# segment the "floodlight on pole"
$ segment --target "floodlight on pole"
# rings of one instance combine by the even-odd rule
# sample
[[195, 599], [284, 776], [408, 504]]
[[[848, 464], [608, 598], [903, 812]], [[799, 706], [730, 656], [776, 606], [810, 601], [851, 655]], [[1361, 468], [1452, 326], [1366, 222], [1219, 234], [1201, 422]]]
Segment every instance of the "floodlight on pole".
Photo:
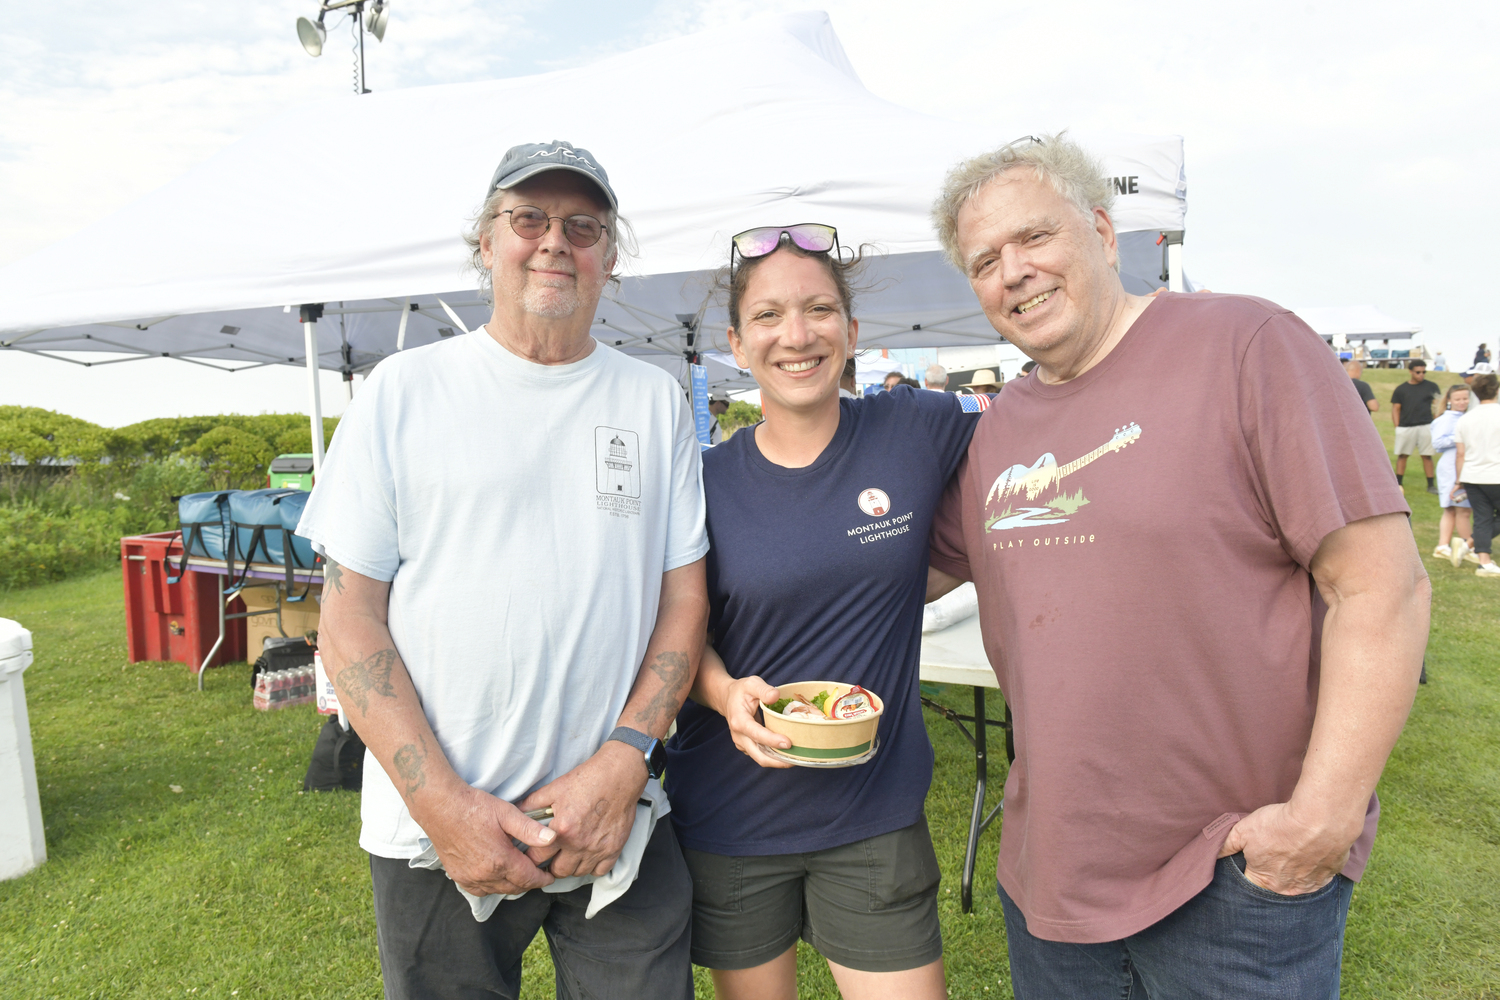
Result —
[[323, 12], [320, 12], [316, 23], [304, 17], [298, 17], [296, 25], [300, 42], [310, 56], [316, 57], [321, 55], [323, 45], [326, 40], [326, 29], [323, 24]]
[[[300, 16], [296, 23], [300, 42], [309, 55], [316, 57], [321, 55], [327, 36], [324, 20], [327, 13], [343, 10], [349, 14], [356, 39], [355, 92], [361, 94], [370, 92], [364, 85], [363, 34], [367, 32], [375, 36], [378, 42], [383, 40], [389, 21], [390, 0], [322, 0], [316, 22]], [[371, 8], [367, 17], [365, 11], [367, 5]]]
[[390, 16], [390, 4], [384, 0], [376, 0], [368, 17], [365, 26], [367, 31], [376, 37], [378, 42], [382, 42]]

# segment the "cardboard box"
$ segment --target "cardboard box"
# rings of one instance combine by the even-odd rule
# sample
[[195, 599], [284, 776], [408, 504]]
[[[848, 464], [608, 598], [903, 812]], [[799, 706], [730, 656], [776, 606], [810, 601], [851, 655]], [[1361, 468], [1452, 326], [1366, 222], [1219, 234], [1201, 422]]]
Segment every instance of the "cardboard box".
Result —
[[[260, 656], [264, 641], [267, 637], [292, 636], [303, 636], [318, 629], [320, 610], [321, 586], [314, 585], [304, 601], [292, 603], [287, 602], [284, 585], [269, 582], [248, 586], [240, 592], [247, 611], [255, 613], [246, 619], [246, 655], [251, 662]], [[304, 585], [297, 585], [294, 594], [301, 594]], [[279, 604], [280, 610], [280, 630], [277, 625], [277, 610]]]

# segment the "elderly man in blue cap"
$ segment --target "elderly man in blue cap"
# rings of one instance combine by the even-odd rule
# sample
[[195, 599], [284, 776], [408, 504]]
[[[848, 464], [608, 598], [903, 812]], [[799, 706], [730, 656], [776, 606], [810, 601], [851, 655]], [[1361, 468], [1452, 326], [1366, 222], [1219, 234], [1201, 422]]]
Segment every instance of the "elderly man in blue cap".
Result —
[[615, 193], [596, 156], [564, 142], [515, 146], [504, 155], [467, 239], [483, 285], [493, 289], [493, 316], [480, 330], [390, 357], [376, 368], [344, 418], [299, 529], [327, 558], [319, 649], [342, 703], [379, 767], [366, 767], [360, 843], [370, 856], [382, 972], [387, 998], [519, 995], [522, 954], [541, 928], [552, 947], [558, 996], [692, 997], [688, 942], [692, 891], [659, 782], [666, 731], [693, 682], [706, 625], [704, 506], [693, 418], [672, 377], [595, 340], [589, 332], [602, 291], [625, 249]]

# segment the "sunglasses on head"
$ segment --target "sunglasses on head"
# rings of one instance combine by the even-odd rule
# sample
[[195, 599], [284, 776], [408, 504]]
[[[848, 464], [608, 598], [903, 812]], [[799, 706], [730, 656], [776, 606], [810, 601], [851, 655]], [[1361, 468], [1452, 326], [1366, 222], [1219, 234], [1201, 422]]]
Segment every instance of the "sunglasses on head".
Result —
[[741, 259], [748, 260], [766, 256], [775, 251], [785, 240], [810, 253], [827, 253], [839, 247], [836, 228], [821, 224], [798, 224], [790, 226], [759, 227], [747, 230], [733, 236], [731, 242], [731, 269], [737, 251]]

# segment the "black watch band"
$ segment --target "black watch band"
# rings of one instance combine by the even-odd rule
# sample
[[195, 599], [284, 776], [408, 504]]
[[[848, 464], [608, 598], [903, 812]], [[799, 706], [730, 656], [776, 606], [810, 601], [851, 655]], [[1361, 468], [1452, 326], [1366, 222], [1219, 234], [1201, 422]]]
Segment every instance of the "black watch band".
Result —
[[608, 736], [607, 741], [620, 741], [640, 751], [643, 755], [650, 777], [659, 780], [664, 770], [666, 762], [665, 750], [661, 741], [649, 735], [625, 726], [619, 726]]

